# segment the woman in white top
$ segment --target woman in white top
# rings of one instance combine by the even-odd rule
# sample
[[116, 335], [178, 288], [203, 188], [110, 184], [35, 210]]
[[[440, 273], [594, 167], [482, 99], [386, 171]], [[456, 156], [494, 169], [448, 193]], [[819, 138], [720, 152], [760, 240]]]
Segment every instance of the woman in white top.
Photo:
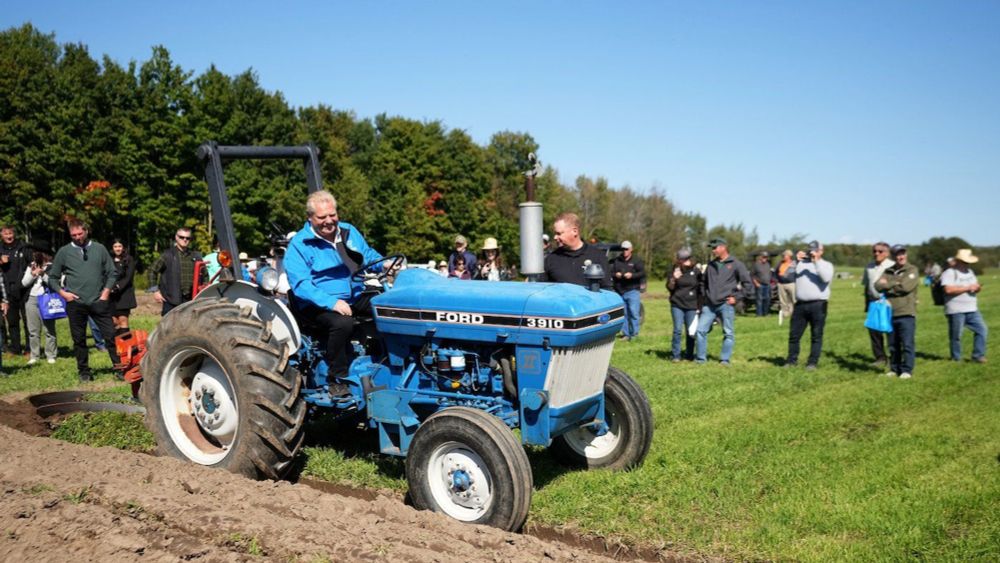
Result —
[[30, 357], [27, 364], [36, 363], [40, 358], [40, 334], [43, 328], [46, 336], [45, 351], [48, 363], [54, 363], [57, 355], [56, 326], [55, 319], [45, 320], [41, 317], [38, 300], [40, 295], [44, 294], [48, 281], [47, 272], [53, 258], [42, 252], [35, 252], [33, 261], [25, 271], [22, 281], [22, 287], [30, 288], [29, 297], [26, 301], [25, 308], [29, 339]]

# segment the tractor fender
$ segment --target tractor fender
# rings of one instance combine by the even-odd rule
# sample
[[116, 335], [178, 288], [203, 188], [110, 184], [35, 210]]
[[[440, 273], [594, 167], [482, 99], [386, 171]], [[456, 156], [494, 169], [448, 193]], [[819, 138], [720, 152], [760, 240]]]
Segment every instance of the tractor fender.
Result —
[[200, 292], [195, 300], [211, 298], [222, 298], [242, 307], [249, 306], [253, 312], [253, 316], [266, 323], [270, 322], [272, 334], [287, 347], [289, 356], [295, 354], [301, 345], [301, 333], [296, 321], [288, 307], [281, 301], [273, 297], [261, 294], [258, 286], [244, 281], [218, 283], [211, 285]]

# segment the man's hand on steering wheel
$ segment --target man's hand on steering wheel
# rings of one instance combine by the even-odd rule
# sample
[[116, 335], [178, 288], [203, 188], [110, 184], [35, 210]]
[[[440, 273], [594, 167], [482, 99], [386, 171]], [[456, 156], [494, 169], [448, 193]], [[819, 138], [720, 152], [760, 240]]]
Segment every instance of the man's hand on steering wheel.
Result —
[[[386, 279], [397, 270], [401, 269], [402, 265], [406, 260], [404, 255], [400, 254], [395, 254], [372, 261], [360, 267], [352, 276], [352, 280], [357, 281], [363, 281], [367, 274], [374, 274], [377, 281], [384, 285]], [[381, 269], [376, 272], [375, 267], [381, 265]]]

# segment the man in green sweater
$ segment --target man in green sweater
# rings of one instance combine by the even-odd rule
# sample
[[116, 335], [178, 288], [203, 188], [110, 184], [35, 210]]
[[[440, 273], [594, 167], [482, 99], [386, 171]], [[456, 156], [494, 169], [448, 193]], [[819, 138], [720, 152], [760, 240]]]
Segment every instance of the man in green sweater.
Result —
[[93, 377], [89, 365], [88, 351], [86, 343], [86, 332], [88, 316], [93, 318], [105, 340], [105, 344], [113, 365], [117, 365], [119, 361], [113, 338], [114, 332], [109, 301], [110, 290], [116, 280], [116, 272], [112, 257], [104, 246], [89, 239], [89, 228], [83, 221], [73, 220], [67, 224], [72, 242], [59, 249], [49, 271], [49, 286], [67, 301], [67, 316], [74, 345], [80, 381], [92, 381]]
[[889, 361], [890, 371], [885, 375], [908, 379], [912, 377], [915, 361], [915, 341], [917, 290], [920, 282], [921, 275], [917, 267], [908, 262], [906, 246], [896, 245], [890, 248], [895, 264], [887, 269], [874, 285], [876, 290], [885, 294], [892, 307], [892, 331], [889, 335], [890, 356]]

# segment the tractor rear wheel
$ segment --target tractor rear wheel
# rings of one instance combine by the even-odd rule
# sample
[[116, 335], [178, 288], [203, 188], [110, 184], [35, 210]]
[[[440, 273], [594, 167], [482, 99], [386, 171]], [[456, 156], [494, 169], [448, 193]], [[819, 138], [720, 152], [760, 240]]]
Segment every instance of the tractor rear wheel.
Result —
[[406, 468], [411, 498], [415, 507], [443, 513], [459, 521], [492, 526], [511, 531], [518, 531], [527, 519], [532, 492], [532, 474], [526, 453], [509, 428], [496, 417], [483, 411], [465, 407], [450, 407], [427, 418], [417, 431], [409, 447]]
[[628, 470], [640, 465], [648, 452], [653, 435], [653, 419], [649, 401], [642, 389], [629, 375], [613, 366], [609, 366], [604, 389], [605, 395], [605, 411], [608, 430], [605, 434], [598, 436], [591, 427], [585, 426], [568, 431], [553, 440], [550, 451], [560, 462], [576, 467], [584, 467], [589, 469], [606, 468], [617, 470]]
[[302, 442], [306, 406], [300, 395], [301, 375], [288, 364], [288, 348], [271, 333], [270, 324], [252, 316], [252, 310], [218, 298], [203, 298], [184, 304], [167, 314], [149, 340], [148, 351], [142, 361], [142, 399], [147, 409], [145, 421], [163, 454], [255, 478], [279, 479], [289, 470]]

